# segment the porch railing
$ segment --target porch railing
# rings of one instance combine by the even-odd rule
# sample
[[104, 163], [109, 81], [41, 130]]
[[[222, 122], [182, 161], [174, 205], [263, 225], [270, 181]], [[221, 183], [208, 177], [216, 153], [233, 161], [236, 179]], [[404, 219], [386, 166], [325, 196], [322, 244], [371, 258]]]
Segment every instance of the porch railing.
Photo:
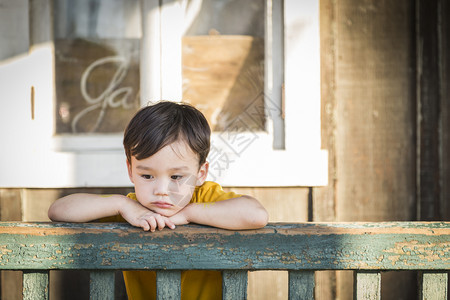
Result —
[[174, 230], [166, 229], [152, 233], [143, 231], [125, 224], [111, 223], [98, 224], [2, 222], [0, 226], [0, 270], [23, 270], [23, 299], [48, 299], [49, 284], [48, 275], [49, 270], [66, 270], [79, 269], [90, 270], [91, 282], [90, 289], [91, 299], [114, 299], [114, 270], [157, 270], [157, 299], [180, 299], [180, 274], [182, 270], [197, 269], [223, 270], [223, 299], [245, 299], [247, 291], [247, 272], [257, 270], [287, 270], [289, 274], [289, 299], [314, 299], [314, 270], [355, 270], [355, 299], [381, 299], [381, 271], [394, 270], [422, 270], [421, 289], [422, 299], [447, 299], [447, 284], [450, 265], [450, 222], [330, 223], [273, 223], [260, 230], [232, 231], [193, 225], [180, 226]]

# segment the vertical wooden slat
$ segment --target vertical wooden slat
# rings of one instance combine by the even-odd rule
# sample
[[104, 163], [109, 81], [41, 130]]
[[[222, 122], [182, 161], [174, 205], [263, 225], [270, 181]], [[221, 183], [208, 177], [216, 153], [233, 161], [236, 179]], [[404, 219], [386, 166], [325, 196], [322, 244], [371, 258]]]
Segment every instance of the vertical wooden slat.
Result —
[[23, 271], [23, 300], [29, 300], [33, 299], [36, 300], [44, 300], [49, 299], [49, 288], [48, 271]]
[[439, 147], [440, 143], [439, 139], [440, 107], [440, 61], [438, 28], [439, 24], [439, 4], [440, 0], [418, 0], [416, 3], [416, 20], [417, 65], [416, 69], [417, 81], [417, 175], [418, 217], [422, 220], [430, 221], [433, 220], [442, 220], [442, 211], [439, 206], [440, 190], [440, 163]]
[[115, 280], [114, 282], [115, 271], [92, 271], [90, 274], [90, 299], [98, 299], [113, 300], [114, 296]]
[[354, 285], [354, 299], [359, 300], [377, 300], [381, 299], [381, 272], [376, 272], [356, 271], [354, 277], [355, 282]]
[[[22, 199], [23, 189], [6, 189], [2, 188], [0, 191], [0, 221], [21, 221], [22, 215]], [[0, 299], [11, 299], [13, 300], [22, 298], [22, 292], [23, 288], [22, 286], [23, 274], [19, 271], [10, 271], [2, 270], [0, 273]]]
[[447, 100], [450, 99], [450, 54], [448, 50], [450, 47], [450, 17], [450, 1], [440, 1], [440, 7], [439, 11], [440, 15], [440, 28], [439, 33], [440, 41], [439, 46], [440, 60], [439, 64], [440, 68], [440, 87], [441, 91], [440, 112], [440, 166], [441, 176], [440, 174], [441, 184], [440, 186], [441, 190], [441, 200], [440, 204], [442, 220], [450, 220], [450, 197], [450, 124], [450, 101]]
[[447, 299], [448, 293], [448, 273], [439, 273], [425, 272], [422, 274], [421, 287], [421, 295], [420, 299], [427, 300], [432, 300]]
[[173, 300], [181, 298], [181, 271], [157, 271], [156, 283], [157, 285], [157, 299], [160, 300], [169, 300], [169, 299]]
[[289, 271], [289, 299], [314, 299], [314, 290], [315, 282], [314, 271]]
[[247, 299], [247, 292], [248, 272], [245, 270], [228, 270], [223, 272], [223, 292], [222, 290], [224, 300], [243, 299]]
[[[336, 119], [336, 75], [335, 77], [337, 59], [338, 54], [336, 50], [337, 41], [336, 28], [336, 21], [337, 17], [336, 13], [337, 1], [333, 0], [319, 0], [320, 27], [320, 66], [321, 116], [321, 139], [322, 147], [328, 151], [328, 185], [321, 187], [313, 187], [313, 194], [312, 198], [313, 204], [313, 222], [331, 222], [336, 221], [336, 185], [337, 181], [336, 170], [337, 170], [336, 143], [337, 124]], [[336, 299], [336, 271], [321, 271], [315, 273], [315, 300], [321, 300]]]

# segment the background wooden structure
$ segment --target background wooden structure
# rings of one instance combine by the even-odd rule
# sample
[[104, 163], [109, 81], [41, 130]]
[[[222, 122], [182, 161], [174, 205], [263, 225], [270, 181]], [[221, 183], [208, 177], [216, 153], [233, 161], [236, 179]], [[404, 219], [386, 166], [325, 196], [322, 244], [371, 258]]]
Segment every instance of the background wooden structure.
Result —
[[[268, 209], [271, 222], [336, 221], [395, 221], [418, 220], [449, 220], [450, 216], [450, 85], [450, 62], [448, 50], [450, 46], [450, 4], [443, 0], [353, 1], [320, 0], [321, 40], [322, 144], [329, 153], [329, 183], [327, 187], [249, 188], [234, 189], [258, 197]], [[0, 189], [0, 215], [2, 221], [46, 221], [46, 207], [63, 193], [69, 193], [75, 190], [31, 189], [5, 189]], [[286, 271], [250, 273], [249, 286], [249, 299], [284, 299], [288, 292], [282, 288], [288, 280]], [[353, 280], [347, 272], [321, 271], [316, 274], [316, 294], [318, 299], [347, 299], [351, 297]], [[383, 283], [383, 299], [410, 299], [415, 296], [409, 287], [416, 285], [416, 274], [401, 274], [401, 283]], [[2, 299], [18, 299], [21, 290], [2, 288]], [[2, 273], [2, 287], [8, 286], [20, 274], [14, 273]], [[88, 189], [92, 192], [107, 193], [115, 192], [126, 193], [124, 189], [100, 189]], [[384, 282], [392, 276], [399, 277], [397, 273], [383, 273]], [[257, 277], [262, 286], [253, 285], [252, 276]], [[3, 27], [0, 31], [5, 38], [7, 28]]]
[[[448, 187], [450, 182], [448, 160], [450, 156], [449, 139], [449, 67], [448, 56], [449, 24], [447, 20], [450, 15], [449, 5], [444, 1], [345, 1], [321, 0], [322, 127], [324, 148], [329, 149], [329, 186], [313, 189], [313, 208], [315, 221], [336, 221], [431, 220], [447, 220], [450, 216], [449, 204], [450, 195]], [[324, 299], [348, 299], [351, 295], [351, 279], [348, 273], [332, 273], [325, 276], [319, 276], [317, 292], [321, 293]], [[416, 282], [414, 275], [385, 273], [383, 277], [402, 276], [402, 284], [383, 284], [383, 299], [412, 299], [415, 295], [409, 293]], [[336, 289], [329, 283], [336, 282]]]

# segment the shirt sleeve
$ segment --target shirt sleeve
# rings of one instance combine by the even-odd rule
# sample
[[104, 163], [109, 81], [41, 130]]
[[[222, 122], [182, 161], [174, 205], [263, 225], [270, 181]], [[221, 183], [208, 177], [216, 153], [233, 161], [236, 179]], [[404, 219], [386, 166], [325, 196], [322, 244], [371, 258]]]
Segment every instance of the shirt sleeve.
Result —
[[207, 181], [201, 186], [196, 188], [192, 197], [191, 203], [199, 203], [216, 202], [230, 199], [240, 197], [243, 195], [232, 192], [225, 192], [220, 185], [214, 182]]

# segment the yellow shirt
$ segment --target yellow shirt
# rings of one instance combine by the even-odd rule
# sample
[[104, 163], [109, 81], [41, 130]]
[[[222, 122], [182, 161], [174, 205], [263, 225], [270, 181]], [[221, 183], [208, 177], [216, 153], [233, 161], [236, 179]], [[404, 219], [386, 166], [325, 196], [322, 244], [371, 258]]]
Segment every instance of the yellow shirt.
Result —
[[[181, 299], [185, 300], [196, 299], [202, 300], [213, 299], [222, 299], [222, 276], [220, 271], [189, 270], [181, 272]], [[156, 299], [156, 272], [152, 271], [124, 271], [123, 274], [129, 300], [152, 299]], [[190, 203], [210, 203], [238, 197], [241, 196], [232, 192], [225, 192], [219, 184], [207, 181], [201, 186], [196, 188], [191, 199]], [[120, 222], [126, 222], [120, 215], [112, 218], [105, 218], [101, 221]], [[137, 201], [135, 193], [130, 193], [126, 196]]]

